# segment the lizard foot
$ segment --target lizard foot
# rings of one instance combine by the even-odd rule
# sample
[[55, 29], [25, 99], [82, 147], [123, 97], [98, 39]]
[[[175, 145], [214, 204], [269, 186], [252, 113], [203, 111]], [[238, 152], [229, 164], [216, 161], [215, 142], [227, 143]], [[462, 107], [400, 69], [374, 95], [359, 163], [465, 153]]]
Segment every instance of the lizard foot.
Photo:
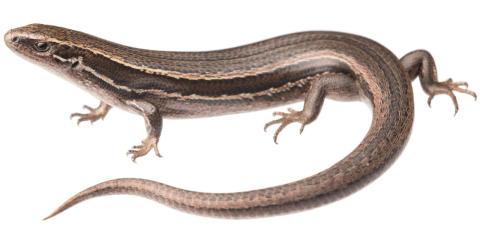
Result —
[[102, 103], [96, 108], [92, 108], [90, 107], [85, 105], [83, 108], [89, 111], [88, 113], [73, 113], [70, 115], [70, 119], [77, 117], [79, 117], [80, 118], [76, 121], [78, 126], [81, 122], [88, 121], [93, 124], [96, 121], [100, 119], [104, 119], [110, 108], [110, 106]]
[[477, 97], [476, 93], [472, 91], [467, 89], [468, 87], [468, 83], [466, 82], [453, 82], [451, 78], [446, 81], [442, 82], [435, 82], [428, 86], [427, 89], [428, 89], [429, 97], [427, 102], [429, 106], [431, 106], [431, 102], [434, 97], [435, 96], [439, 94], [446, 94], [451, 98], [453, 103], [455, 107], [455, 114], [457, 113], [459, 108], [457, 100], [455, 94], [452, 92], [455, 91], [466, 94], [470, 95], [475, 98], [476, 101]]
[[275, 132], [273, 138], [275, 143], [277, 143], [277, 139], [279, 134], [285, 127], [291, 123], [295, 122], [299, 122], [301, 124], [300, 133], [301, 134], [302, 133], [305, 126], [308, 122], [308, 118], [304, 115], [303, 111], [297, 111], [293, 109], [289, 108], [288, 109], [288, 113], [286, 112], [274, 112], [273, 115], [276, 116], [281, 116], [281, 118], [271, 121], [265, 124], [264, 128], [265, 132], [269, 126], [276, 124], [280, 124], [280, 125]]
[[155, 153], [158, 157], [162, 157], [161, 156], [159, 152], [157, 144], [158, 142], [158, 138], [150, 136], [143, 140], [141, 145], [136, 145], [131, 149], [127, 152], [127, 155], [132, 155], [131, 159], [132, 159], [133, 163], [139, 157], [146, 155], [152, 148], [154, 149]]

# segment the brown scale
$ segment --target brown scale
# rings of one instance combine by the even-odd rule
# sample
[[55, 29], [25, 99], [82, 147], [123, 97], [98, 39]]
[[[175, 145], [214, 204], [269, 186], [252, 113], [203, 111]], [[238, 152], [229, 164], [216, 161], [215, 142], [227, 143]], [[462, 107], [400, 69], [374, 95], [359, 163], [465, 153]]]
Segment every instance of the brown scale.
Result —
[[304, 126], [314, 121], [320, 112], [325, 98], [368, 101], [372, 105], [373, 119], [369, 130], [361, 143], [348, 155], [329, 168], [307, 178], [283, 185], [251, 191], [232, 193], [205, 193], [188, 191], [150, 180], [130, 178], [117, 179], [97, 184], [75, 195], [46, 218], [51, 217], [86, 199], [109, 194], [132, 194], [152, 199], [178, 209], [198, 214], [221, 217], [250, 217], [280, 214], [314, 207], [343, 197], [357, 190], [381, 174], [394, 160], [404, 147], [411, 130], [414, 112], [411, 82], [419, 76], [423, 90], [429, 95], [428, 105], [436, 94], [450, 95], [457, 113], [458, 106], [454, 91], [471, 95], [476, 98], [476, 94], [467, 89], [467, 82], [438, 81], [434, 60], [428, 52], [423, 50], [414, 51], [399, 59], [383, 46], [369, 39], [351, 34], [332, 32], [308, 32], [286, 35], [239, 47], [216, 51], [200, 52], [176, 52], [144, 50], [120, 45], [73, 30], [52, 26], [34, 24], [8, 31], [4, 38], [7, 46], [26, 58], [66, 77], [99, 98], [101, 104], [96, 108], [84, 107], [90, 112], [71, 114], [79, 121], [94, 121], [104, 118], [112, 105], [142, 115], [145, 119], [148, 136], [141, 145], [135, 146], [128, 152], [133, 160], [148, 153], [152, 149], [160, 156], [157, 145], [162, 127], [163, 118], [184, 118], [219, 115], [263, 109], [304, 100], [304, 105], [301, 111], [274, 112], [278, 118], [266, 124], [265, 129], [273, 125], [279, 125], [274, 135], [275, 142], [283, 128], [292, 123], [301, 123], [301, 133]]

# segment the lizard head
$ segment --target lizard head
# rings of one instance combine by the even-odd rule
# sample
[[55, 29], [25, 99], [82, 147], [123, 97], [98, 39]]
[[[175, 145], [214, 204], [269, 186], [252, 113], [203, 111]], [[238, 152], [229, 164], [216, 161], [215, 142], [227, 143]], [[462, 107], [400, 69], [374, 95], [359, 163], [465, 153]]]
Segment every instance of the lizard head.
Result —
[[73, 69], [78, 65], [79, 61], [76, 57], [78, 57], [80, 52], [82, 52], [82, 48], [77, 46], [71, 41], [78, 37], [75, 36], [73, 31], [59, 27], [39, 24], [33, 24], [9, 30], [4, 36], [4, 40], [6, 44], [13, 52], [34, 63], [45, 67], [48, 69], [62, 73], [65, 73]]

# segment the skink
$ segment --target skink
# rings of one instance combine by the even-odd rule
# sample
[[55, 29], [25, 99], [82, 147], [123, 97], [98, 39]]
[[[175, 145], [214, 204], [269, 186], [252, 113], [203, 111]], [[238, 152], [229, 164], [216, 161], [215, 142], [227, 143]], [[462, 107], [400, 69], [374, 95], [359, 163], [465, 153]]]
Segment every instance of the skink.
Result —
[[302, 128], [316, 119], [326, 97], [341, 100], [363, 100], [372, 105], [373, 115], [371, 126], [363, 140], [352, 152], [329, 168], [305, 179], [274, 187], [237, 193], [208, 193], [188, 191], [150, 180], [131, 178], [115, 179], [98, 184], [75, 195], [46, 218], [51, 217], [80, 202], [93, 197], [111, 194], [132, 194], [152, 199], [178, 209], [204, 215], [224, 217], [246, 217], [279, 214], [313, 207], [342, 197], [358, 189], [379, 175], [391, 164], [404, 147], [411, 130], [414, 112], [411, 81], [419, 77], [423, 90], [429, 96], [428, 105], [436, 94], [446, 94], [450, 96], [457, 112], [458, 106], [454, 91], [468, 94], [476, 98], [476, 94], [469, 90], [466, 82], [438, 81], [434, 60], [426, 50], [414, 51], [399, 59], [387, 49], [374, 41], [352, 34], [333, 32], [307, 32], [290, 34], [239, 47], [217, 51], [199, 52], [176, 52], [144, 50], [116, 44], [84, 33], [59, 27], [35, 24], [10, 30], [5, 36], [5, 42], [10, 49], [28, 59], [68, 78], [97, 97], [101, 102], [97, 108], [86, 107], [90, 112], [71, 114], [79, 121], [95, 121], [104, 117], [112, 106], [119, 107], [144, 117], [148, 134], [141, 144], [133, 147], [129, 152], [133, 160], [148, 153], [152, 149], [160, 156], [157, 145], [161, 130], [163, 118], [187, 118], [219, 115], [263, 109], [300, 101], [304, 102], [303, 109], [273, 113], [280, 118], [267, 123], [265, 127], [279, 125], [274, 135], [275, 143], [281, 130], [291, 123], [298, 122]]

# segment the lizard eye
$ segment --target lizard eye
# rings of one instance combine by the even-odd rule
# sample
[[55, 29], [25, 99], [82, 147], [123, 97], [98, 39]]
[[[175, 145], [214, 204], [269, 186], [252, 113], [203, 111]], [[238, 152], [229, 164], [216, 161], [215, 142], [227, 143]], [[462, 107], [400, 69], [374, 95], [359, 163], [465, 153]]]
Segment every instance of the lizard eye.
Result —
[[50, 44], [45, 42], [38, 42], [34, 44], [34, 49], [39, 52], [45, 52], [49, 50], [50, 48]]

